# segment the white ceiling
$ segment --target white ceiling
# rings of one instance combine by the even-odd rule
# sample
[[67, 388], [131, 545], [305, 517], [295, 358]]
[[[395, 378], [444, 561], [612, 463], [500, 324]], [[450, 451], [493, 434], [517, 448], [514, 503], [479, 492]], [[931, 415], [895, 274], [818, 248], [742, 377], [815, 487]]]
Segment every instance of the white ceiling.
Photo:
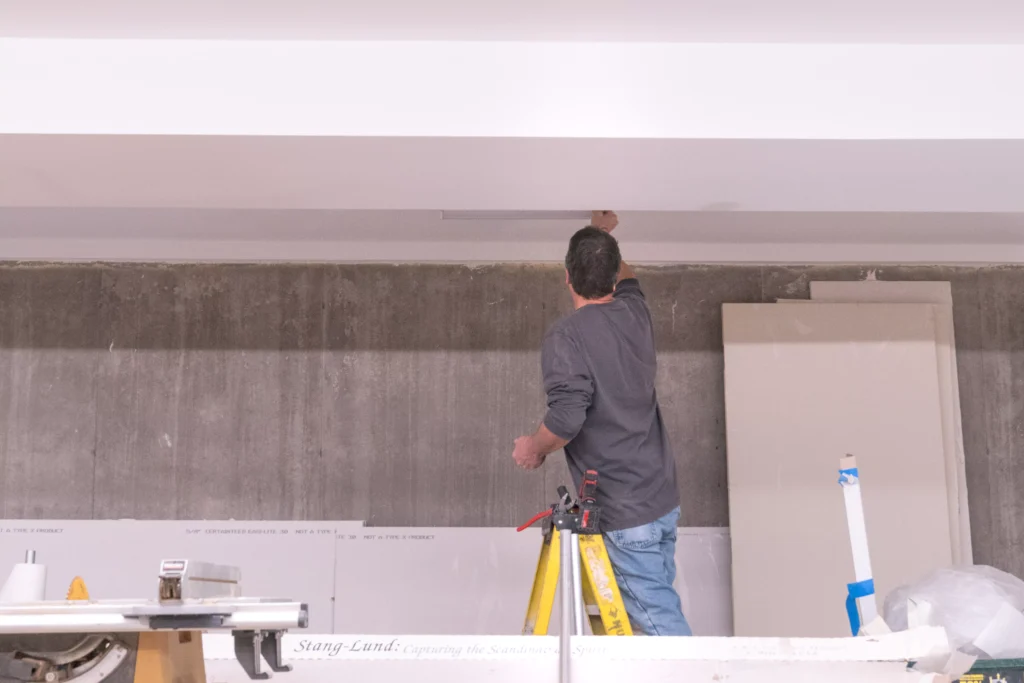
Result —
[[1024, 212], [1024, 140], [939, 141], [703, 140], [595, 140], [551, 139], [84, 136], [0, 135], [0, 206], [399, 210], [578, 210], [602, 205], [624, 210], [668, 211], [823, 212]]
[[[559, 260], [575, 223], [540, 221], [440, 221], [439, 209], [516, 210], [619, 209], [623, 216], [622, 238], [627, 257], [637, 261], [866, 262], [1024, 262], [1024, 140], [1020, 132], [1021, 90], [1013, 86], [1024, 40], [1024, 0], [315, 0], [0, 0], [0, 38], [132, 38], [140, 41], [7, 41], [0, 51], [0, 93], [11, 100], [1, 111], [0, 182], [0, 259], [439, 261]], [[145, 39], [643, 42], [733, 43], [724, 46], [503, 44], [173, 43]], [[948, 44], [942, 47], [881, 46], [876, 43]], [[422, 54], [451, 50], [436, 64]], [[765, 54], [791, 50], [790, 63]], [[814, 45], [765, 47], [756, 43], [802, 43]], [[106, 50], [108, 61], [81, 57]], [[466, 58], [474, 49], [492, 60]]]
[[481, 138], [538, 138], [915, 140], [1024, 139], [1024, 45], [841, 45], [477, 43], [423, 43], [0, 39], [0, 132], [16, 134], [65, 134]]
[[0, 39], [0, 133], [22, 134], [383, 137], [400, 138], [552, 138], [866, 140], [907, 140], [1024, 139], [1024, 45], [919, 46], [495, 43], [415, 43]]
[[0, 0], [0, 36], [27, 37], [360, 40], [533, 40], [570, 41], [797, 42], [990, 43], [1024, 42], [1024, 2], [1015, 0], [717, 0], [250, 0]]
[[[483, 221], [441, 220], [438, 211], [363, 211], [164, 209], [0, 208], [0, 260], [88, 261], [309, 262], [559, 262], [563, 257], [567, 239], [584, 221]], [[810, 262], [875, 263], [1024, 263], [1024, 214], [737, 213], [717, 212], [621, 212], [622, 225], [618, 233], [626, 258], [636, 263], [696, 262], [806, 263]]]
[[[249, 210], [218, 209], [0, 208], [0, 240], [31, 237], [38, 239], [148, 239], [212, 241], [269, 241], [414, 242], [420, 240], [509, 242], [519, 240], [534, 242], [563, 241], [586, 221], [542, 220], [443, 220], [439, 211]], [[750, 242], [861, 244], [1024, 244], [1024, 214], [749, 212], [627, 212], [620, 212], [622, 228], [618, 234], [629, 243], [671, 243], [741, 244]]]

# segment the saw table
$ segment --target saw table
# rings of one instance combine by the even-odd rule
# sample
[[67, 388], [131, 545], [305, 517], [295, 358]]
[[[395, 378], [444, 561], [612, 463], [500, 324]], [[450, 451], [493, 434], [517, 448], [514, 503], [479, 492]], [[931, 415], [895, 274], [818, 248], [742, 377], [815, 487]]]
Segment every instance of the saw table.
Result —
[[308, 627], [308, 607], [291, 599], [241, 598], [240, 573], [237, 568], [183, 560], [168, 560], [161, 563], [155, 600], [92, 600], [86, 599], [0, 604], [0, 683], [206, 683], [202, 632], [232, 634], [235, 657], [250, 679], [263, 680], [271, 676], [262, 670], [264, 659], [271, 672], [288, 672], [291, 667], [282, 662], [281, 637], [288, 630]]

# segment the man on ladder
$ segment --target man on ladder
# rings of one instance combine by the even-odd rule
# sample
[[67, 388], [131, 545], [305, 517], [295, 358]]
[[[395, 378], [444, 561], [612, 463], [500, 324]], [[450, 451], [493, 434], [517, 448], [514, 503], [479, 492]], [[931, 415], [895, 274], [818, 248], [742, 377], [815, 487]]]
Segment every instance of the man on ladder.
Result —
[[613, 212], [594, 212], [592, 224], [572, 236], [566, 257], [566, 279], [576, 310], [551, 327], [542, 346], [542, 366], [548, 411], [536, 433], [516, 439], [513, 457], [520, 468], [538, 469], [549, 454], [563, 448], [576, 486], [582, 488], [585, 472], [592, 470], [601, 473], [594, 499], [601, 511], [600, 528], [618, 587], [634, 632], [649, 635], [692, 635], [674, 584], [676, 529], [680, 511], [675, 462], [655, 392], [656, 359], [652, 318], [635, 273], [621, 259], [618, 245], [611, 233], [619, 221]]

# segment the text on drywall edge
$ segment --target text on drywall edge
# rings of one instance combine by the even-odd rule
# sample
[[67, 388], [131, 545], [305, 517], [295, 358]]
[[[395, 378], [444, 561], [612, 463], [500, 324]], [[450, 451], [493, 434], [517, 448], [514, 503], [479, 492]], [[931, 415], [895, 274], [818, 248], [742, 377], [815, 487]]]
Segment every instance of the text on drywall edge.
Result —
[[[421, 658], [450, 658], [469, 657], [557, 655], [558, 645], [490, 643], [473, 642], [444, 644], [438, 643], [403, 643], [397, 638], [377, 640], [356, 639], [351, 641], [301, 639], [293, 649], [293, 654], [308, 653], [318, 653], [330, 659], [353, 653], [387, 653], [397, 656], [409, 656]], [[602, 646], [575, 645], [573, 649], [573, 656], [606, 653], [606, 648]]]
[[338, 655], [342, 652], [398, 652], [398, 642], [396, 638], [389, 641], [368, 641], [356, 640], [348, 643], [340, 641], [318, 641], [302, 639], [296, 647], [294, 652], [321, 652], [333, 657]]
[[360, 535], [348, 533], [339, 533], [337, 539], [342, 540], [383, 541], [431, 541], [435, 539], [435, 535], [417, 534], [404, 534], [400, 535], [394, 534], [364, 534]]

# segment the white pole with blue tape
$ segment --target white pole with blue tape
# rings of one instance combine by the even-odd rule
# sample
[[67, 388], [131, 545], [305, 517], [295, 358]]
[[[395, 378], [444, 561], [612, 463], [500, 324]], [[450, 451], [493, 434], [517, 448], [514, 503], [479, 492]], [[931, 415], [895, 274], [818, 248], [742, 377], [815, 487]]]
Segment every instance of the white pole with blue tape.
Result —
[[853, 635], [858, 636], [862, 625], [871, 623], [877, 616], [877, 607], [866, 530], [858, 470], [855, 457], [850, 454], [840, 459], [839, 482], [843, 490], [854, 564], [855, 582], [847, 585], [846, 608]]

